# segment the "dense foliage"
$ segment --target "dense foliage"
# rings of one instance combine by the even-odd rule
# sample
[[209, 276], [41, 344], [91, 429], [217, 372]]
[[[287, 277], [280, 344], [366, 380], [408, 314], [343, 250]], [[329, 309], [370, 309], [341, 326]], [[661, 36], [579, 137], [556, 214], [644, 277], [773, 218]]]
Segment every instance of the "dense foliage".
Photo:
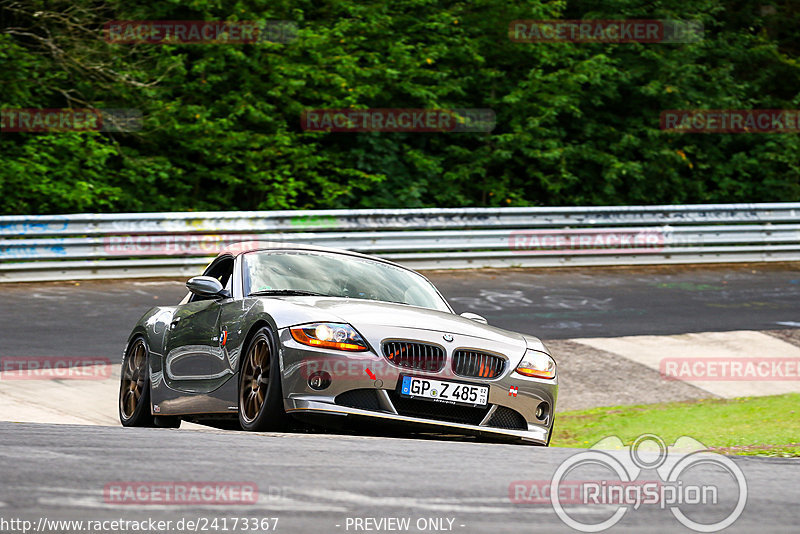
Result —
[[[137, 108], [145, 117], [142, 131], [123, 133], [0, 133], [0, 213], [40, 213], [248, 209], [633, 204], [800, 200], [800, 167], [798, 134], [679, 134], [660, 131], [659, 114], [664, 109], [800, 109], [800, 6], [792, 0], [581, 0], [577, 1], [441, 0], [190, 0], [0, 0], [0, 108]], [[492, 133], [331, 133], [302, 131], [299, 117], [306, 108], [492, 108], [498, 124]], [[703, 22], [705, 38], [693, 44], [516, 43], [509, 40], [508, 25], [513, 19], [689, 19]], [[299, 27], [296, 41], [250, 45], [128, 45], [106, 43], [101, 30], [107, 20], [293, 20]]]

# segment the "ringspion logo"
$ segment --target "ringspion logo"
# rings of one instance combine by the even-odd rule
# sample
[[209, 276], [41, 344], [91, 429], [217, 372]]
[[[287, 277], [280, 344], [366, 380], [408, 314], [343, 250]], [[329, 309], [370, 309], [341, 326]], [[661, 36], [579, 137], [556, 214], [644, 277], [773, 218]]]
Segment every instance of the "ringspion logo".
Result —
[[631, 446], [626, 447], [618, 436], [611, 436], [600, 441], [588, 449], [571, 456], [559, 465], [550, 481], [514, 481], [508, 487], [508, 496], [512, 503], [538, 505], [549, 502], [562, 522], [579, 532], [600, 532], [611, 528], [621, 521], [625, 515], [634, 513], [642, 507], [666, 510], [682, 525], [697, 532], [716, 532], [732, 525], [742, 513], [747, 502], [748, 488], [744, 474], [737, 464], [728, 457], [711, 452], [700, 442], [687, 436], [680, 436], [670, 448], [655, 434], [643, 434], [636, 438]]

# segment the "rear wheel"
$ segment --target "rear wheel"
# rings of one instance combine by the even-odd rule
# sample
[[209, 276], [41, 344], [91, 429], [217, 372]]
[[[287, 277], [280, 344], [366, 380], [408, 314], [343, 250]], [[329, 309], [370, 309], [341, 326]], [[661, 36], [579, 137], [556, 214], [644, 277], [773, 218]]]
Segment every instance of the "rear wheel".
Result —
[[153, 416], [151, 412], [149, 371], [148, 367], [149, 357], [149, 350], [144, 338], [138, 337], [129, 345], [123, 362], [119, 398], [119, 415], [122, 425], [128, 427], [142, 427], [179, 428], [181, 424], [181, 418], [173, 416]]
[[248, 343], [240, 369], [238, 413], [241, 427], [249, 431], [279, 431], [286, 429], [287, 417], [284, 410], [277, 353], [275, 349], [274, 335], [265, 327], [257, 331]]
[[148, 362], [149, 350], [143, 338], [137, 337], [129, 345], [123, 360], [119, 397], [119, 415], [122, 425], [128, 427], [144, 427], [153, 426], [154, 422], [150, 407], [150, 400]]

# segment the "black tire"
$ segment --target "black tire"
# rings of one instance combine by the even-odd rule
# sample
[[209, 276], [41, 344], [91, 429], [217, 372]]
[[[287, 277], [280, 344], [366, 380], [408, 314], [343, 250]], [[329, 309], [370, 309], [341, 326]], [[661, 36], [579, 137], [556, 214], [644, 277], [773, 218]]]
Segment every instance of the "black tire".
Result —
[[238, 412], [241, 429], [248, 431], [281, 431], [286, 430], [288, 419], [284, 409], [278, 358], [276, 348], [275, 337], [269, 328], [263, 327], [254, 333], [250, 339], [243, 354], [240, 366], [238, 388]]
[[126, 350], [122, 365], [119, 396], [118, 401], [118, 411], [121, 424], [126, 427], [150, 427], [154, 425], [154, 419], [151, 411], [149, 369], [149, 349], [143, 337], [136, 337], [131, 342]]

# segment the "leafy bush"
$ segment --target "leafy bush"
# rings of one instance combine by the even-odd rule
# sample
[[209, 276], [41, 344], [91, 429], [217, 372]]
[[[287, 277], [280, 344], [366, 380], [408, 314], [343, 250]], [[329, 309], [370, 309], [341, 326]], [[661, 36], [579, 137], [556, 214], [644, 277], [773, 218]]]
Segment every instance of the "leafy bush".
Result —
[[[584, 205], [776, 201], [800, 199], [797, 134], [674, 134], [659, 130], [659, 114], [666, 109], [797, 109], [800, 83], [800, 8], [792, 2], [699, 0], [695, 2], [626, 0], [559, 1], [327, 0], [224, 2], [213, 0], [176, 1], [0, 0], [0, 108], [137, 108], [145, 117], [142, 131], [121, 133], [0, 133], [0, 213], [29, 213], [382, 207]], [[691, 44], [514, 43], [507, 34], [510, 20], [554, 18], [663, 18], [701, 20], [706, 38]], [[302, 131], [299, 116], [307, 108], [492, 108], [498, 124], [492, 133], [327, 133]], [[229, 45], [128, 45], [107, 43], [102, 36], [103, 23], [110, 20], [293, 20], [299, 27], [297, 39], [287, 44]]]

